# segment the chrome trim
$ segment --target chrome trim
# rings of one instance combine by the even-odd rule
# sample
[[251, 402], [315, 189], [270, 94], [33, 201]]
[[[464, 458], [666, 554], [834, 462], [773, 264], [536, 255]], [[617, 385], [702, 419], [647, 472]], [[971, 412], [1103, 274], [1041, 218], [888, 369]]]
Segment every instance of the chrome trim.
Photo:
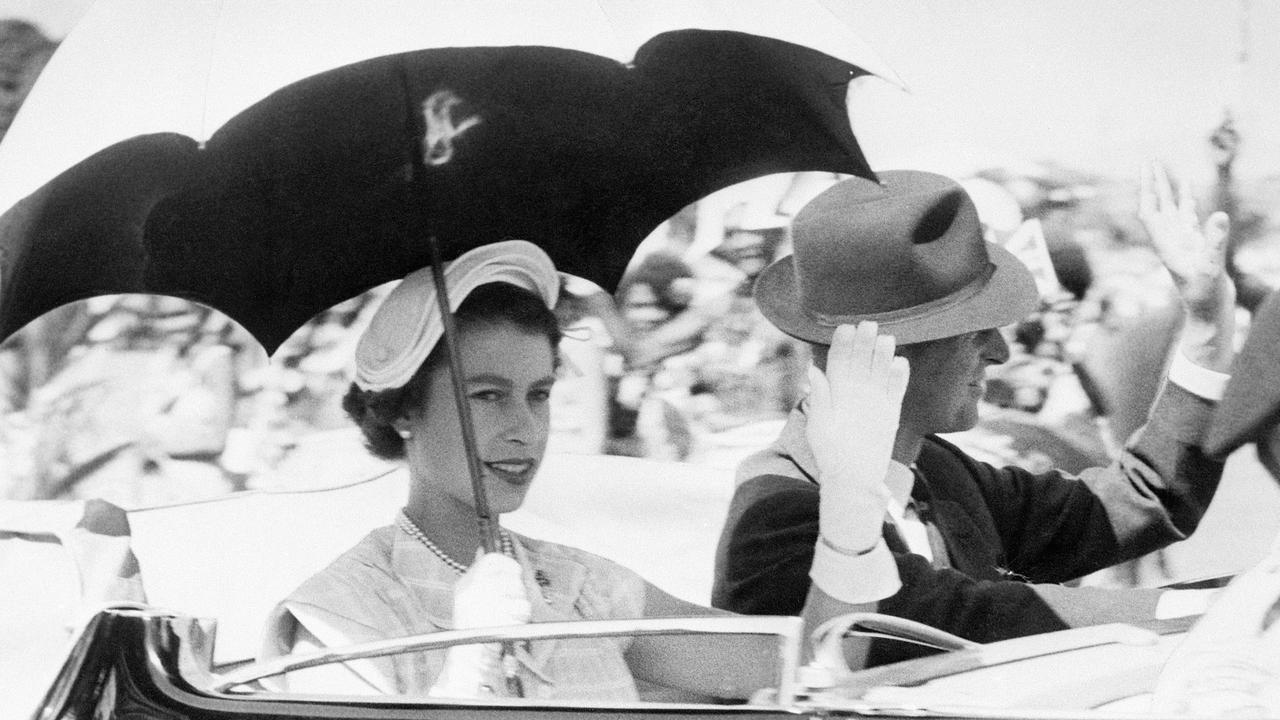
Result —
[[68, 706], [75, 680], [79, 676], [86, 661], [86, 653], [101, 620], [100, 615], [95, 614], [82, 623], [73, 635], [74, 639], [60, 670], [32, 716], [32, 720], [48, 720], [62, 716]]
[[97, 634], [99, 627], [108, 613], [150, 615], [154, 613], [154, 609], [144, 603], [129, 601], [109, 601], [94, 607], [93, 612], [85, 615], [78, 621], [70, 636], [72, 640], [65, 660], [32, 716], [32, 720], [49, 720], [63, 715], [71, 700], [71, 693], [88, 659], [87, 653]]
[[1020, 637], [903, 662], [860, 670], [841, 680], [841, 690], [846, 696], [859, 697], [876, 687], [905, 687], [921, 685], [943, 678], [1006, 664], [1106, 645], [1151, 645], [1158, 642], [1160, 635], [1150, 629], [1122, 623], [1101, 624]]
[[1134, 645], [1155, 645], [1159, 640], [1161, 635], [1151, 630], [1124, 623], [1110, 623], [1015, 638], [1001, 642], [978, 646], [974, 654], [984, 666], [1004, 664], [1026, 659], [1109, 644]]
[[215, 677], [210, 691], [224, 693], [235, 687], [284, 673], [327, 664], [411, 652], [438, 650], [461, 644], [590, 637], [725, 634], [773, 635], [779, 637], [779, 685], [777, 695], [779, 705], [785, 707], [792, 704], [796, 695], [796, 681], [803, 636], [803, 623], [800, 618], [789, 616], [719, 616], [707, 617], [642, 618], [617, 620], [592, 620], [529, 624], [468, 630], [446, 630], [296, 654], [255, 663]]
[[844, 637], [850, 635], [887, 638], [916, 644], [945, 652], [981, 647], [980, 644], [920, 622], [896, 616], [871, 612], [854, 612], [833, 618], [819, 625], [811, 634], [811, 644], [815, 647], [824, 642], [837, 643]]

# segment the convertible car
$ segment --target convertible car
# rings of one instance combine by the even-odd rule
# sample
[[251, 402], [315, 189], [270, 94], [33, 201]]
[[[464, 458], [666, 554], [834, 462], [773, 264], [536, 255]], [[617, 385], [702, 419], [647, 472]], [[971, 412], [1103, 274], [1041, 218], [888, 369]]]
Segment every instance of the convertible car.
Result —
[[[806, 171], [874, 176], [851, 121], [863, 79], [894, 78], [838, 24], [827, 3], [645, 1], [356, 2], [101, 0], [56, 55], [0, 150], [0, 340], [57, 307], [105, 295], [139, 292], [185, 298], [227, 312], [271, 352], [318, 312], [439, 259], [437, 240], [449, 259], [478, 244], [517, 236], [540, 243], [561, 267], [613, 290], [642, 239], [688, 204], [735, 183], [769, 174]], [[342, 486], [311, 490], [237, 492], [209, 500], [123, 508], [101, 501], [0, 501], [0, 676], [25, 678], [20, 687], [0, 688], [0, 714], [46, 719], [471, 718], [1111, 717], [1145, 711], [1155, 678], [1192, 620], [1092, 627], [981, 645], [889, 616], [850, 614], [806, 635], [798, 618], [745, 616], [552, 623], [435, 633], [257, 661], [264, 621], [275, 602], [404, 505], [405, 471], [373, 464]], [[316, 666], [472, 643], [659, 634], [753, 634], [776, 638], [775, 683], [744, 703], [711, 702], [652, 692], [629, 704], [289, 693], [274, 678]], [[680, 598], [709, 600], [714, 550], [733, 488], [732, 464], [713, 467], [561, 452], [549, 455], [523, 508], [501, 520], [513, 530], [611, 557]], [[849, 632], [932, 646], [941, 652], [918, 660], [850, 673], [838, 648]], [[359, 453], [355, 436], [338, 432], [315, 441]], [[1174, 569], [1181, 578], [1220, 570], [1192, 563]], [[1210, 537], [1233, 517], [1222, 513], [1198, 533]], [[1232, 557], [1239, 569], [1261, 554], [1248, 547]]]
[[[1106, 717], [1143, 711], [1158, 671], [1194, 618], [1138, 626], [1106, 625], [979, 645], [895, 618], [867, 614], [844, 617], [806, 638], [796, 617], [752, 617], [575, 622], [428, 634], [254, 662], [264, 618], [274, 602], [373, 527], [385, 524], [404, 500], [405, 472], [389, 466], [356, 483], [323, 490], [282, 492], [250, 491], [203, 502], [124, 510], [100, 501], [11, 502], [0, 505], [0, 530], [10, 562], [26, 552], [31, 561], [6, 563], [29, 576], [15, 578], [55, 595], [79, 585], [81, 622], [71, 631], [63, 662], [27, 690], [37, 719], [144, 718], [654, 717]], [[454, 643], [654, 634], [750, 633], [777, 638], [776, 685], [743, 705], [691, 702], [657, 694], [638, 703], [616, 704], [499, 699], [462, 702], [424, 697], [302, 695], [274, 690], [272, 677], [320, 664], [447, 647]], [[705, 602], [710, 592], [710, 559], [732, 488], [732, 472], [685, 464], [602, 456], [550, 454], [526, 506], [502, 521], [519, 532], [581, 546], [631, 566], [657, 584], [682, 597]], [[834, 648], [848, 631], [936, 646], [946, 653], [849, 674]], [[349, 433], [336, 433], [322, 441], [330, 447], [356, 441]], [[50, 597], [44, 607], [66, 609], [65, 598]]]

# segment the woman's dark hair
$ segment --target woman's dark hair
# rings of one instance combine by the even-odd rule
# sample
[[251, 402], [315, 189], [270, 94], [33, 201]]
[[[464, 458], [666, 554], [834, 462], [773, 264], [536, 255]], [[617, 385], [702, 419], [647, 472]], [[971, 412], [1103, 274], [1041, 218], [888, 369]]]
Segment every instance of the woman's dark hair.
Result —
[[[353, 383], [342, 400], [342, 407], [363, 432], [366, 446], [375, 456], [390, 460], [402, 459], [405, 454], [404, 442], [392, 423], [424, 404], [428, 376], [432, 368], [445, 361], [446, 354], [443, 338], [433, 349], [409, 381], [402, 387], [378, 391], [365, 391]], [[466, 297], [454, 313], [459, 331], [472, 326], [509, 324], [519, 329], [546, 337], [555, 355], [561, 336], [561, 330], [556, 317], [537, 295], [526, 289], [507, 283], [490, 283], [479, 286]]]

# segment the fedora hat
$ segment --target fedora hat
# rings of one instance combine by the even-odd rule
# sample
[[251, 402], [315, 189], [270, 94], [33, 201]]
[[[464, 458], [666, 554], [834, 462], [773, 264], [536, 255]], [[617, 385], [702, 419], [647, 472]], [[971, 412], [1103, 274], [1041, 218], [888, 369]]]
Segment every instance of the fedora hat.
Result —
[[880, 183], [858, 178], [842, 181], [817, 196], [798, 212], [792, 224], [793, 253], [764, 269], [753, 290], [762, 313], [783, 332], [807, 342], [828, 344], [837, 325], [873, 319], [900, 344], [916, 343], [1002, 326], [1021, 320], [1036, 306], [1038, 295], [1032, 273], [1008, 251], [984, 240], [974, 203], [959, 184], [948, 177], [920, 171], [900, 170], [879, 173]]
[[[1246, 342], [1232, 363], [1231, 377], [1222, 400], [1215, 409], [1204, 445], [1206, 451], [1213, 456], [1224, 456], [1245, 444], [1257, 441], [1261, 445], [1280, 447], [1280, 440], [1274, 436], [1280, 433], [1280, 291], [1273, 291], [1255, 312]], [[1280, 464], [1280, 458], [1271, 458], [1272, 462]]]

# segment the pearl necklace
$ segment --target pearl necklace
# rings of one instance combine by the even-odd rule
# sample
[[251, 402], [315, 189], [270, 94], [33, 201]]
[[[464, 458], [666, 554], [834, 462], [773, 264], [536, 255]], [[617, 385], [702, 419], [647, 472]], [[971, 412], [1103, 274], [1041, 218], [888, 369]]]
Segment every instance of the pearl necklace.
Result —
[[[469, 567], [451, 557], [431, 541], [413, 521], [402, 510], [397, 519], [397, 526], [421, 543], [449, 567], [459, 574], [464, 574]], [[503, 529], [499, 529], [499, 534], [501, 550], [504, 555], [514, 558], [514, 546], [509, 534]]]

